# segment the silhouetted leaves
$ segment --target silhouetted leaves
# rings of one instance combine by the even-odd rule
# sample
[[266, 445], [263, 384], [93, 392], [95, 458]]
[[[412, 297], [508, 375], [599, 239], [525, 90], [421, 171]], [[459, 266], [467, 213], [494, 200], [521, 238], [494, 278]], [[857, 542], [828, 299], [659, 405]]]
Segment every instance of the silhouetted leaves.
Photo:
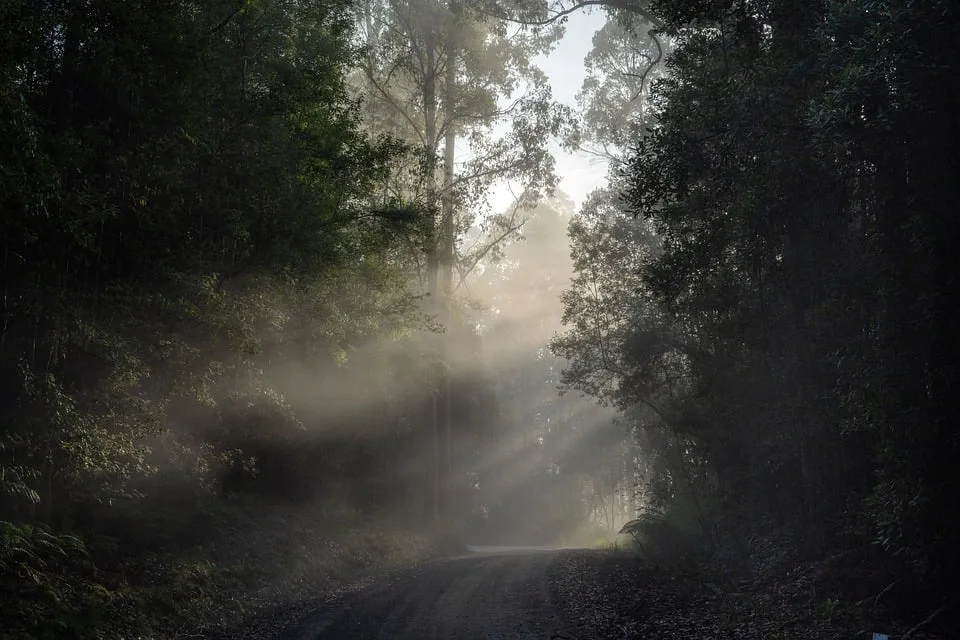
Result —
[[776, 1], [756, 3], [663, 2], [654, 6], [676, 44], [665, 75], [651, 90], [648, 131], [634, 136], [620, 207], [605, 225], [591, 224], [592, 209], [571, 227], [575, 247], [600, 247], [602, 260], [581, 260], [566, 299], [569, 331], [554, 343], [572, 362], [564, 377], [571, 386], [631, 408], [648, 434], [651, 458], [673, 460], [672, 472], [648, 478], [668, 512], [695, 499], [703, 537], [760, 567], [772, 547], [797, 560], [821, 557], [838, 548], [877, 545], [885, 551], [881, 568], [938, 597], [957, 567], [956, 465], [960, 457], [956, 428], [956, 309], [948, 302], [958, 293], [951, 248], [960, 234], [953, 212], [958, 155], [946, 141], [956, 137], [958, 123], [949, 104], [960, 88], [954, 56], [958, 14], [947, 3], [839, 2], [805, 5]]

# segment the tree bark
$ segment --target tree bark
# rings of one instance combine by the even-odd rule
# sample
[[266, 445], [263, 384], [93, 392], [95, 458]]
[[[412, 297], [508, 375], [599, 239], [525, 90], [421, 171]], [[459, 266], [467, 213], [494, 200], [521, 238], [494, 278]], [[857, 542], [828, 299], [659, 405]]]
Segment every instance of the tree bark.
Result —
[[[445, 496], [444, 504], [447, 517], [452, 520], [454, 489], [452, 455], [452, 409], [450, 364], [451, 336], [451, 304], [456, 237], [454, 220], [455, 206], [453, 189], [456, 133], [454, 118], [456, 95], [456, 74], [457, 58], [456, 45], [448, 35], [444, 96], [445, 127], [442, 197], [441, 247], [440, 266], [443, 317], [442, 321], [447, 331], [443, 334], [442, 357], [447, 367], [443, 371], [443, 392], [442, 419], [444, 432], [445, 458], [444, 474]], [[456, 3], [450, 3], [451, 12], [456, 12]]]
[[[428, 212], [432, 219], [433, 235], [428, 244], [426, 259], [428, 312], [437, 313], [441, 307], [439, 285], [439, 239], [436, 230], [435, 204], [436, 200], [435, 168], [437, 148], [437, 104], [435, 68], [436, 64], [436, 56], [435, 43], [428, 37], [426, 43], [426, 63], [423, 76], [426, 155], [426, 189]], [[440, 445], [439, 402], [436, 390], [429, 398], [432, 441], [431, 490], [432, 515], [436, 523], [440, 518], [441, 456]]]

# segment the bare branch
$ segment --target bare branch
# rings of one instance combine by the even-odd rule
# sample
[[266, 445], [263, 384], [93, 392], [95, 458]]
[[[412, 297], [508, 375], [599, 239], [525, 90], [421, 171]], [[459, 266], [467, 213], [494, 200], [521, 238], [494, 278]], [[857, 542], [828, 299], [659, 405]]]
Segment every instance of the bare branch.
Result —
[[244, 5], [242, 3], [238, 8], [233, 11], [222, 20], [216, 25], [207, 31], [207, 35], [211, 35], [215, 34], [220, 31], [224, 28], [239, 14], [242, 9]]
[[635, 100], [643, 94], [647, 77], [654, 67], [655, 67], [661, 62], [663, 55], [663, 49], [658, 37], [659, 33], [658, 29], [650, 29], [648, 34], [656, 45], [658, 52], [657, 57], [653, 60], [652, 60], [643, 73], [641, 77], [639, 89], [631, 101]]
[[[523, 203], [523, 198], [516, 198], [510, 216], [510, 223], [501, 229], [497, 235], [489, 240], [481, 250], [473, 254], [466, 264], [458, 264], [458, 270], [459, 280], [454, 290], [459, 289], [484, 258], [507, 238], [521, 229], [527, 219], [518, 216]], [[524, 190], [524, 194], [529, 193], [529, 188]]]
[[[520, 158], [506, 165], [496, 166], [470, 174], [460, 175], [450, 184], [450, 188], [453, 189], [464, 183], [470, 182], [500, 174], [508, 173], [524, 165], [525, 159]], [[500, 154], [488, 156], [479, 160], [486, 161], [506, 155], [506, 152]]]
[[580, 0], [569, 7], [561, 9], [548, 10], [548, 16], [541, 19], [526, 19], [515, 16], [511, 16], [508, 12], [501, 10], [496, 13], [490, 13], [495, 17], [517, 23], [532, 26], [545, 26], [553, 23], [582, 9], [590, 7], [604, 7], [620, 10], [638, 15], [656, 28], [661, 29], [665, 26], [663, 22], [648, 10], [641, 7], [637, 0]]
[[381, 84], [377, 80], [369, 66], [364, 65], [363, 69], [369, 81], [377, 90], [406, 121], [417, 134], [418, 137], [423, 144], [428, 145], [425, 136], [411, 116], [407, 112]]

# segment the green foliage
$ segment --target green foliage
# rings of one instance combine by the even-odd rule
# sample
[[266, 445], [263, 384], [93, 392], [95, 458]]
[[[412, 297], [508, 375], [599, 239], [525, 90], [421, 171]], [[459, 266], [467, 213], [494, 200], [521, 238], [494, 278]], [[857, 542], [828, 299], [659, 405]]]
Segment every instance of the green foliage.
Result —
[[[470, 3], [457, 4], [455, 11], [442, 1], [426, 0], [411, 3], [365, 0], [358, 8], [366, 55], [351, 82], [363, 98], [366, 126], [395, 135], [409, 144], [412, 152], [396, 165], [380, 196], [386, 201], [418, 202], [428, 214], [425, 226], [431, 231], [424, 250], [428, 253], [450, 247], [459, 272], [451, 287], [457, 290], [477, 264], [498, 256], [505, 242], [517, 238], [524, 214], [558, 185], [548, 144], [552, 140], [570, 141], [576, 137], [575, 118], [568, 108], [554, 102], [546, 79], [532, 59], [549, 52], [563, 31], [554, 28], [515, 30], [507, 22], [477, 11]], [[489, 202], [495, 184], [509, 180], [520, 197], [509, 211], [493, 211]], [[449, 144], [458, 166], [443, 169], [441, 158]], [[468, 231], [476, 237], [461, 240]]]
[[[350, 411], [314, 399], [323, 380], [341, 375], [351, 385], [364, 373], [350, 361], [380, 339], [401, 351], [416, 351], [409, 335], [426, 323], [407, 285], [415, 263], [408, 249], [426, 238], [419, 209], [374, 198], [408, 149], [401, 141], [365, 131], [344, 79], [357, 60], [352, 5], [338, 0], [138, 3], [0, 2], [0, 20], [16, 26], [0, 46], [0, 373], [0, 565], [5, 603], [18, 593], [0, 623], [6, 635], [95, 637], [112, 624], [119, 634], [146, 632], [161, 617], [192, 625], [234, 586], [236, 565], [223, 564], [197, 542], [217, 531], [216, 506], [243, 493], [303, 501], [338, 484], [356, 459], [385, 459], [390, 446], [409, 446], [409, 432], [392, 433], [390, 427], [417, 417], [402, 394], [424, 391], [389, 386], [370, 432], [319, 435]], [[392, 352], [369, 350], [367, 365], [387, 369]], [[388, 488], [399, 472], [391, 466], [371, 482]], [[266, 506], [247, 503], [250, 529]], [[286, 367], [302, 366], [314, 386], [289, 374]], [[357, 490], [349, 499], [368, 508], [368, 496]]]
[[647, 106], [652, 85], [664, 72], [664, 63], [672, 42], [661, 34], [651, 33], [652, 26], [636, 14], [621, 11], [610, 17], [593, 38], [593, 47], [584, 60], [587, 74], [577, 95], [583, 118], [583, 139], [597, 147], [595, 151], [618, 163], [622, 160], [630, 140], [644, 133], [654, 122]]
[[51, 638], [67, 632], [72, 626], [70, 618], [76, 598], [82, 598], [89, 585], [74, 579], [72, 574], [90, 575], [88, 551], [82, 540], [72, 535], [54, 533], [42, 525], [18, 524], [0, 520], [0, 593], [18, 595], [16, 600], [8, 599], [4, 609], [4, 637], [31, 637], [26, 635], [27, 630], [44, 629], [42, 633], [32, 637]]
[[[312, 511], [268, 508], [252, 511], [248, 508], [215, 509], [218, 528], [199, 545], [173, 553], [142, 553], [116, 568], [109, 566], [102, 551], [72, 535], [51, 533], [46, 527], [0, 522], [0, 590], [11, 597], [4, 609], [3, 638], [57, 638], [69, 634], [77, 638], [109, 638], [141, 634], [166, 637], [190, 629], [232, 634], [241, 630], [243, 621], [257, 616], [276, 602], [261, 595], [268, 587], [290, 598], [316, 597], [317, 590], [354, 579], [358, 569], [395, 567], [421, 560], [435, 552], [430, 539], [382, 523], [358, 522], [344, 516]], [[199, 512], [167, 516], [187, 520], [200, 516]], [[92, 563], [95, 553], [101, 561]]]
[[832, 2], [802, 7], [777, 1], [755, 3], [661, 2], [652, 7], [675, 44], [666, 75], [655, 83], [645, 115], [656, 124], [633, 135], [634, 151], [624, 172], [623, 205], [601, 226], [590, 207], [570, 233], [583, 258], [565, 302], [569, 329], [553, 346], [572, 361], [564, 380], [572, 387], [621, 403], [640, 426], [652, 457], [647, 486], [668, 505], [689, 496], [697, 496], [701, 518], [715, 520], [720, 538], [732, 538], [760, 564], [782, 552], [815, 557], [836, 546], [876, 544], [885, 551], [886, 567], [935, 590], [957, 567], [955, 508], [958, 443], [950, 423], [956, 412], [956, 310], [947, 302], [957, 291], [949, 249], [959, 236], [953, 212], [956, 154], [945, 141], [958, 130], [949, 101], [956, 96], [956, 11], [945, 3]]
[[[248, 3], [241, 9], [181, 2], [163, 9], [107, 2], [94, 13], [58, 4], [5, 7], [31, 28], [19, 32], [4, 59], [2, 124], [23, 139], [27, 153], [2, 157], [3, 175], [12, 179], [4, 191], [5, 313], [2, 371], [5, 381], [21, 380], [20, 392], [4, 402], [4, 491], [35, 499], [67, 501], [67, 496], [39, 496], [39, 485], [65, 484], [95, 499], [111, 499], [131, 477], [150, 474], [145, 443], [170, 425], [165, 416], [172, 398], [188, 398], [211, 407], [230, 392], [223, 387], [229, 377], [256, 375], [257, 365], [290, 349], [310, 349], [337, 361], [350, 343], [416, 322], [403, 287], [404, 265], [396, 256], [394, 237], [408, 228], [407, 217], [388, 210], [369, 215], [366, 196], [401, 147], [389, 140], [369, 140], [359, 127], [355, 105], [348, 99], [342, 77], [353, 57], [348, 9], [335, 3]], [[65, 35], [62, 50], [42, 35], [60, 31]]]

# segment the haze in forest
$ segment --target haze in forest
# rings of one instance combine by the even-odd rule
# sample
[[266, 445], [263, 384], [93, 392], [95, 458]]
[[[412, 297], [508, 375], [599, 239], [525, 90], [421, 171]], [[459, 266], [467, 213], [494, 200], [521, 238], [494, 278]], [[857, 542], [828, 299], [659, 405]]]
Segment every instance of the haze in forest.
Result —
[[615, 546], [654, 563], [688, 562], [754, 586], [793, 584], [813, 573], [838, 577], [831, 592], [811, 577], [805, 613], [833, 620], [852, 607], [856, 621], [886, 605], [924, 625], [955, 612], [958, 516], [957, 366], [956, 182], [957, 12], [948, 1], [753, 2], [517, 0], [0, 1], [0, 24], [13, 25], [0, 43], [0, 585], [19, 599], [0, 621], [11, 637], [95, 637], [104, 628], [126, 637], [200, 635], [246, 624], [248, 612], [307, 600], [361, 574], [461, 553], [468, 544]]

